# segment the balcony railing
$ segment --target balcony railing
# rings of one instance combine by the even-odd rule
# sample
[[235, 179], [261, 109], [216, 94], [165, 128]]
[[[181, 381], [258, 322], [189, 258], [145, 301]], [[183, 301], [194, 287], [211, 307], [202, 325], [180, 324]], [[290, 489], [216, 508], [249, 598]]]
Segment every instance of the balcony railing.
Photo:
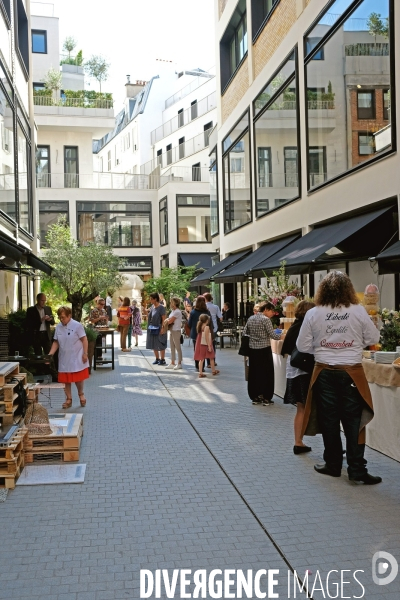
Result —
[[[41, 189], [45, 188], [58, 189], [78, 188], [83, 189], [110, 189], [114, 190], [119, 189], [140, 190], [157, 189], [169, 182], [188, 182], [209, 181], [209, 172], [208, 168], [193, 167], [173, 167], [161, 175], [160, 170], [156, 171], [152, 175], [138, 174], [127, 174], [95, 172], [91, 174], [75, 174], [55, 173], [47, 174], [41, 173], [36, 175], [37, 188]], [[14, 177], [9, 175], [0, 175], [0, 190], [14, 190]]]
[[215, 92], [204, 98], [184, 111], [183, 111], [156, 129], [151, 132], [151, 144], [153, 145], [165, 137], [176, 131], [193, 120], [205, 114], [215, 108], [216, 108], [216, 94]]
[[348, 56], [389, 56], [390, 52], [390, 48], [389, 43], [355, 43], [357, 44], [345, 45], [345, 55]]
[[68, 97], [56, 99], [50, 96], [33, 96], [34, 105], [39, 106], [44, 106], [48, 107], [52, 106], [61, 107], [69, 107], [93, 109], [109, 109], [113, 108], [113, 100], [99, 99], [90, 100], [83, 98], [74, 98]]
[[212, 129], [209, 129], [165, 152], [140, 166], [141, 173], [148, 175], [152, 173], [159, 165], [162, 170], [163, 169], [184, 158], [192, 155], [204, 149], [209, 146], [209, 136]]
[[[165, 110], [171, 106], [180, 100], [188, 95], [193, 91], [214, 77], [216, 76], [213, 72], [212, 77], [202, 76], [196, 77], [193, 81], [170, 97], [165, 101]], [[210, 74], [213, 69], [209, 69], [205, 74], [206, 75]]]

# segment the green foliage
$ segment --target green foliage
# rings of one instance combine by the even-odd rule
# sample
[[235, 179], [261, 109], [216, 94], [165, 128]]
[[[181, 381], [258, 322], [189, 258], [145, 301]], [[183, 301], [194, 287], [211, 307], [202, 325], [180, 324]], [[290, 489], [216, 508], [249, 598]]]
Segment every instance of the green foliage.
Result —
[[107, 93], [97, 92], [93, 90], [64, 90], [64, 94], [67, 100], [68, 105], [68, 99], [73, 99], [74, 101], [73, 105], [79, 107], [83, 107], [88, 108], [96, 106], [101, 108], [102, 102], [103, 101], [106, 108], [112, 105], [113, 99], [112, 93]]
[[46, 74], [43, 80], [46, 90], [56, 91], [60, 90], [62, 83], [62, 75], [61, 71], [50, 68]]
[[68, 305], [67, 296], [65, 291], [56, 281], [51, 278], [43, 276], [41, 280], [41, 291], [47, 296], [46, 305], [50, 306], [54, 315], [56, 315], [57, 311], [60, 306]]
[[106, 81], [108, 78], [108, 73], [110, 65], [103, 56], [99, 55], [93, 55], [86, 61], [84, 66], [87, 73], [91, 78], [96, 79], [99, 83], [100, 91], [101, 93], [101, 85], [102, 81]]
[[54, 267], [53, 274], [44, 279], [57, 285], [65, 292], [66, 298], [72, 305], [73, 319], [81, 321], [84, 304], [94, 299], [101, 290], [116, 289], [122, 286], [124, 279], [119, 270], [124, 266], [124, 261], [113, 253], [112, 248], [104, 245], [90, 243], [82, 246], [72, 237], [71, 230], [66, 221], [65, 217], [60, 217], [57, 223], [49, 227], [46, 239], [48, 247], [44, 252], [45, 260]]
[[197, 266], [185, 267], [178, 266], [171, 268], [166, 267], [162, 269], [159, 277], [149, 279], [144, 286], [144, 291], [146, 295], [155, 292], [162, 293], [168, 302], [169, 298], [175, 295], [181, 298], [185, 296], [190, 286], [190, 282], [194, 278]]
[[276, 307], [276, 316], [271, 319], [274, 326], [279, 326], [280, 319], [283, 315], [282, 308], [282, 304], [287, 296], [292, 296], [299, 297], [302, 293], [302, 289], [298, 287], [294, 284], [289, 282], [290, 276], [286, 274], [285, 265], [285, 261], [282, 261], [278, 271], [274, 271], [272, 277], [268, 277], [264, 272], [265, 282], [258, 289], [258, 296], [254, 298], [257, 303], [263, 302], [270, 302]]
[[393, 310], [381, 309], [380, 314], [383, 324], [380, 332], [381, 336], [380, 342], [382, 346], [382, 351], [396, 351], [396, 346], [400, 346], [400, 313]]
[[85, 326], [84, 328], [88, 341], [88, 342], [97, 340], [98, 333], [93, 327], [89, 326]]
[[51, 97], [52, 95], [52, 90], [50, 89], [45, 88], [43, 89], [38, 89], [34, 90], [33, 94], [34, 96], [47, 97]]
[[374, 37], [375, 45], [378, 34], [385, 37], [388, 37], [388, 21], [386, 18], [385, 23], [381, 18], [381, 13], [372, 12], [369, 16], [367, 22], [367, 28], [370, 35]]
[[65, 38], [63, 45], [63, 50], [64, 50], [69, 53], [68, 54], [68, 58], [70, 59], [71, 57], [71, 53], [75, 48], [77, 44], [77, 41], [71, 36], [69, 36]]
[[7, 318], [9, 323], [10, 331], [13, 330], [13, 332], [24, 333], [25, 331], [26, 313], [26, 309], [19, 309], [16, 311], [12, 311], [8, 314]]
[[26, 310], [20, 308], [19, 310], [10, 312], [7, 316], [9, 327], [9, 348], [10, 356], [14, 355], [15, 351], [19, 351], [21, 356], [28, 356], [30, 351], [30, 343], [26, 331]]

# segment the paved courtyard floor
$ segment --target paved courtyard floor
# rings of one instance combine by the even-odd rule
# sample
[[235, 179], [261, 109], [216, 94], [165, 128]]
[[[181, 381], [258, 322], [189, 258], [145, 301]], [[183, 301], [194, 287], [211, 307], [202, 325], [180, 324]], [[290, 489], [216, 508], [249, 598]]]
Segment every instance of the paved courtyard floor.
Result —
[[[277, 585], [268, 591], [267, 581], [272, 575], [260, 577], [261, 596], [256, 589], [242, 597], [306, 598], [305, 594], [293, 590], [293, 570], [303, 579], [307, 571], [310, 591], [314, 584], [313, 598], [375, 598], [394, 600], [400, 598], [400, 576], [389, 585], [376, 585], [372, 580], [372, 556], [378, 551], [390, 552], [400, 561], [400, 464], [367, 448], [370, 473], [383, 476], [383, 484], [369, 487], [349, 482], [345, 470], [339, 480], [315, 474], [312, 465], [322, 461], [322, 443], [319, 437], [306, 439], [314, 450], [307, 455], [293, 456], [292, 428], [294, 409], [276, 398], [274, 407], [253, 407], [247, 396], [242, 359], [233, 348], [218, 351], [219, 376], [198, 380], [192, 360], [192, 348], [184, 342], [185, 368], [177, 373], [152, 364], [153, 354], [143, 348], [144, 341], [129, 354], [117, 352], [116, 369], [99, 368], [86, 385], [87, 407], [81, 410], [75, 393], [73, 412], [84, 412], [84, 432], [80, 462], [87, 464], [85, 484], [16, 487], [0, 507], [0, 600], [40, 599], [45, 600], [135, 600], [140, 598], [140, 570], [167, 569], [170, 576], [177, 569], [200, 570], [230, 569], [244, 572], [277, 569]], [[187, 585], [186, 596], [178, 578], [175, 594], [167, 596], [164, 585], [147, 598], [189, 597], [195, 585]], [[203, 597], [236, 598], [236, 583], [219, 595], [210, 590]]]

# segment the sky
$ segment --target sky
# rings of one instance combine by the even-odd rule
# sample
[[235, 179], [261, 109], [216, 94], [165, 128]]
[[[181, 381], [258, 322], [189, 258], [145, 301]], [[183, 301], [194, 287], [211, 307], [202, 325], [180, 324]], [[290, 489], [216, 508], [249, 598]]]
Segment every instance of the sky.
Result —
[[[199, 67], [206, 70], [215, 66], [214, 15], [214, 0], [106, 0], [54, 0], [48, 3], [31, 2], [31, 12], [45, 14], [54, 7], [54, 16], [59, 17], [60, 35], [60, 46], [68, 35], [74, 37], [78, 41], [76, 52], [82, 49], [84, 60], [94, 54], [102, 54], [110, 64], [109, 78], [102, 86], [102, 91], [114, 93], [116, 111], [120, 110], [125, 94], [126, 75], [130, 74], [132, 81], [149, 79], [156, 74], [156, 58], [175, 62], [179, 70]], [[89, 80], [89, 89], [99, 90], [97, 81]]]

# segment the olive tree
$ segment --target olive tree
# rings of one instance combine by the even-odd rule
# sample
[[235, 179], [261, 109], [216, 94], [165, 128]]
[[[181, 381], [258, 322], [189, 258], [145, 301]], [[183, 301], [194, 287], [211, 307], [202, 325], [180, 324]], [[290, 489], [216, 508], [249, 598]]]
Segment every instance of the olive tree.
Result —
[[71, 230], [65, 218], [61, 217], [54, 225], [50, 226], [46, 238], [48, 248], [43, 252], [45, 259], [54, 269], [51, 276], [45, 276], [46, 282], [52, 282], [59, 288], [65, 291], [67, 301], [72, 304], [72, 317], [79, 322], [82, 317], [83, 306], [95, 298], [103, 290], [122, 288], [124, 278], [119, 271], [124, 264], [124, 260], [114, 254], [112, 248], [98, 243], [88, 243], [82, 246], [72, 237]]
[[102, 81], [106, 81], [108, 78], [108, 73], [110, 65], [103, 56], [99, 55], [93, 55], [84, 63], [85, 70], [90, 77], [97, 80], [99, 82], [100, 92], [101, 94], [101, 85]]

